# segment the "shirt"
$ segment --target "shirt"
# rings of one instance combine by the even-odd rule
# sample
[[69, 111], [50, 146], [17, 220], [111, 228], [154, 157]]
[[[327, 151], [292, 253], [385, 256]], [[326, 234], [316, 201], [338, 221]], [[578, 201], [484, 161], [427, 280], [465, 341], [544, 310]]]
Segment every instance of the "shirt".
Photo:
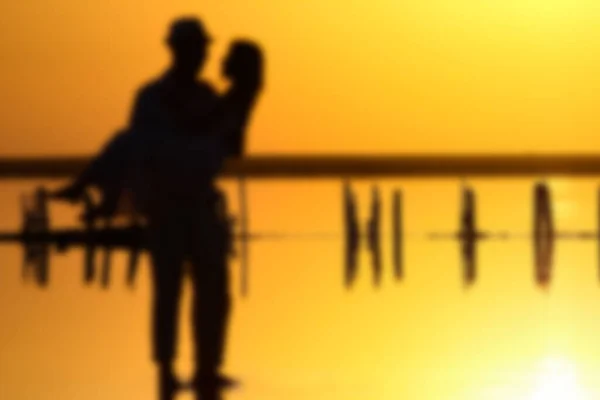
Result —
[[197, 82], [184, 86], [178, 85], [168, 73], [160, 79], [146, 85], [138, 92], [130, 122], [132, 139], [135, 145], [134, 169], [132, 177], [137, 199], [141, 208], [146, 208], [149, 201], [162, 207], [171, 207], [202, 203], [205, 198], [214, 196], [214, 180], [220, 169], [226, 154], [222, 135], [194, 132], [194, 126], [188, 122], [207, 116], [217, 105], [219, 97], [208, 84]]

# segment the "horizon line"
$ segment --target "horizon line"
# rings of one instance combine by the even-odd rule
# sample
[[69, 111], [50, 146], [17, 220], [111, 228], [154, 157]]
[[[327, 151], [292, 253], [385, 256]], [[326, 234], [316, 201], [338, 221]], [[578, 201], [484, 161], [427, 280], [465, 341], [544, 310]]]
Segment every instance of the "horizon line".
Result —
[[[507, 177], [545, 175], [568, 176], [600, 176], [600, 153], [536, 153], [532, 152], [508, 153], [395, 153], [361, 154], [326, 153], [320, 154], [299, 154], [271, 153], [255, 154], [239, 159], [226, 160], [220, 178], [277, 179], [339, 179], [381, 177], [412, 177], [416, 178], [439, 177]], [[0, 179], [21, 179], [66, 178], [81, 172], [92, 156], [78, 155], [65, 156], [0, 156]]]

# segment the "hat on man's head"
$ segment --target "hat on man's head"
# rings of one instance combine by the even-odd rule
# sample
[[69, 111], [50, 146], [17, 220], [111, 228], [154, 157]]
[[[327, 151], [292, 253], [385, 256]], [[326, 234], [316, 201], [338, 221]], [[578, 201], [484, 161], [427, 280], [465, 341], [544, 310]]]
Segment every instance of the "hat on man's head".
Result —
[[206, 43], [210, 42], [212, 39], [208, 34], [201, 20], [195, 17], [181, 17], [174, 20], [171, 24], [168, 36], [167, 41], [170, 46], [175, 46], [179, 44], [187, 43], [191, 42]]

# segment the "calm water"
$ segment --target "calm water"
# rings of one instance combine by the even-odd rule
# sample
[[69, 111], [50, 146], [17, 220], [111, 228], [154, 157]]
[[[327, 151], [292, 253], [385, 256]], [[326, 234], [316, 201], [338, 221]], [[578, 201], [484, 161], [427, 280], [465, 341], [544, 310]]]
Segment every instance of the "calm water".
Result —
[[[547, 293], [534, 285], [531, 246], [528, 241], [482, 243], [479, 252], [479, 281], [467, 291], [462, 285], [458, 245], [452, 242], [427, 242], [421, 238], [427, 231], [453, 231], [458, 223], [459, 189], [456, 180], [381, 182], [384, 207], [390, 207], [390, 188], [398, 185], [405, 189], [406, 277], [402, 283], [393, 282], [389, 238], [384, 238], [385, 273], [382, 288], [372, 288], [369, 256], [363, 249], [358, 283], [351, 293], [343, 288], [342, 240], [294, 240], [254, 243], [251, 247], [251, 297], [239, 298], [238, 261], [232, 263], [235, 298], [227, 371], [242, 380], [245, 387], [226, 396], [226, 400], [291, 399], [535, 399], [546, 389], [569, 394], [565, 398], [594, 398], [599, 393], [594, 380], [600, 370], [600, 348], [596, 345], [600, 329], [600, 287], [597, 276], [597, 244], [593, 242], [560, 242], [556, 249], [553, 284]], [[45, 291], [20, 281], [21, 248], [9, 244], [0, 249], [0, 399], [107, 399], [154, 398], [154, 371], [150, 361], [149, 324], [150, 290], [145, 258], [135, 291], [124, 285], [126, 255], [114, 254], [113, 284], [109, 291], [81, 284], [83, 252], [76, 250], [52, 258], [51, 287]], [[254, 183], [250, 186], [251, 228], [255, 232], [341, 233], [341, 188], [338, 182]], [[531, 180], [497, 181], [473, 181], [479, 197], [478, 217], [481, 228], [525, 232], [531, 228]], [[559, 229], [594, 229], [596, 222], [596, 180], [551, 181]], [[31, 183], [4, 182], [0, 184], [0, 229], [19, 227], [18, 194], [35, 186]], [[189, 324], [189, 294], [187, 290], [182, 311], [178, 371], [184, 376], [192, 372]], [[74, 209], [58, 205], [52, 208], [54, 227], [74, 222]], [[362, 223], [369, 214], [369, 183], [357, 182]], [[227, 185], [234, 211], [236, 207], [234, 186]], [[386, 211], [383, 232], [390, 232], [389, 215]], [[552, 390], [552, 381], [563, 385]]]

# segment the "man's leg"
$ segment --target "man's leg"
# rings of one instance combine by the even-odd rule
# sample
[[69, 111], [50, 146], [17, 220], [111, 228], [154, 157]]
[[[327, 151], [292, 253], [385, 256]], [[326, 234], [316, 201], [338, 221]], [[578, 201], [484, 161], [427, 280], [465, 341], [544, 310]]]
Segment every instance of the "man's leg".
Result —
[[[229, 274], [227, 262], [228, 245], [221, 221], [213, 216], [203, 220], [203, 224], [197, 227], [194, 237], [195, 243], [192, 264], [194, 292], [193, 317], [194, 334], [196, 349], [196, 379], [219, 380], [219, 372], [224, 360], [227, 330], [230, 309]], [[228, 384], [227, 380], [222, 376], [222, 382], [214, 382], [218, 384]], [[212, 224], [208, 220], [213, 219]]]
[[[215, 263], [207, 262], [203, 265], [193, 267], [205, 270], [196, 275], [194, 302], [194, 322], [196, 346], [196, 358], [200, 372], [209, 375], [218, 374], [224, 361], [226, 338], [230, 309], [230, 297], [228, 291], [228, 273], [226, 265]], [[205, 271], [210, 269], [214, 271]]]
[[161, 400], [173, 399], [176, 388], [176, 381], [172, 367], [175, 356], [178, 330], [178, 315], [181, 293], [184, 252], [181, 227], [176, 220], [163, 219], [156, 222], [150, 227], [151, 240], [152, 277], [154, 292], [152, 311], [153, 316], [152, 329], [153, 358], [159, 368], [159, 388]]

